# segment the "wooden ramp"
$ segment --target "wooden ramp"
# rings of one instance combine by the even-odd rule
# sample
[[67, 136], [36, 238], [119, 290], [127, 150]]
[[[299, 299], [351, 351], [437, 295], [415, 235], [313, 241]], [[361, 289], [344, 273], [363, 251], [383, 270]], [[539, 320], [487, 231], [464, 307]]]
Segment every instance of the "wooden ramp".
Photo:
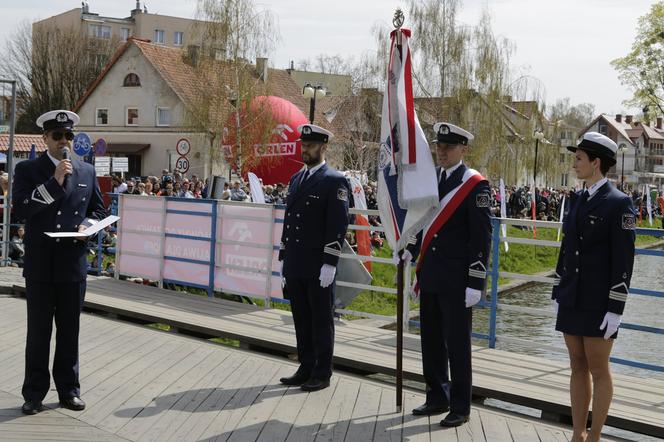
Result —
[[80, 349], [82, 393], [88, 407], [82, 412], [75, 412], [57, 407], [57, 394], [53, 386], [44, 403], [49, 409], [35, 416], [25, 416], [20, 413], [25, 331], [25, 300], [4, 296], [0, 301], [0, 440], [122, 441], [350, 441], [568, 441], [571, 435], [569, 428], [490, 409], [482, 406], [473, 406], [470, 423], [457, 429], [444, 429], [437, 425], [442, 416], [415, 418], [408, 411], [425, 400], [422, 394], [406, 390], [405, 413], [395, 413], [394, 388], [359, 377], [334, 373], [331, 388], [311, 394], [280, 385], [278, 378], [295, 372], [296, 364], [283, 359], [223, 346], [206, 341], [88, 314], [82, 315]]
[[[88, 281], [86, 307], [148, 322], [166, 323], [180, 330], [207, 336], [216, 336], [232, 338], [254, 347], [293, 353], [296, 347], [291, 313], [274, 309], [262, 309], [245, 304], [184, 294], [142, 285], [102, 278]], [[473, 367], [474, 395], [498, 399], [542, 410], [549, 415], [569, 416], [569, 371], [566, 365], [539, 357], [534, 357], [498, 350], [476, 347], [473, 354]], [[614, 398], [607, 425], [657, 437], [664, 437], [664, 381], [615, 374]], [[376, 373], [395, 374], [395, 332], [363, 326], [349, 321], [339, 321], [336, 325], [335, 354], [334, 361], [337, 367]], [[404, 376], [409, 379], [422, 381], [419, 335], [404, 334]], [[24, 284], [20, 278], [0, 277], [0, 285], [13, 281], [17, 284]]]

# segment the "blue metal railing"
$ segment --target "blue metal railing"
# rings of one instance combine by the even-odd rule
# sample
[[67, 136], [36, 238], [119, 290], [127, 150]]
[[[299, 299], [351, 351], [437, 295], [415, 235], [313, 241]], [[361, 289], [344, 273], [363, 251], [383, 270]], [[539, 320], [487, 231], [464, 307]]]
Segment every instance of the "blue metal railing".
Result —
[[[500, 228], [501, 224], [510, 224], [510, 219], [492, 218], [493, 229], [492, 240], [491, 299], [489, 304], [483, 303], [480, 305], [491, 308], [490, 314], [488, 344], [490, 348], [495, 348], [498, 339], [496, 326], [497, 320], [498, 298], [498, 280], [501, 275], [499, 269], [499, 245], [501, 241], [500, 234]], [[664, 372], [664, 366], [621, 358], [611, 357], [610, 360], [615, 363], [648, 370], [660, 372]], [[647, 333], [655, 334], [664, 335], [664, 328], [652, 327], [638, 324], [622, 323], [621, 328]], [[630, 288], [630, 294], [659, 298], [664, 298], [664, 291], [651, 290], [636, 288]], [[636, 234], [660, 238], [664, 238], [664, 230], [640, 228], [636, 228]], [[664, 251], [636, 248], [635, 255], [643, 255], [664, 257]], [[523, 223], [523, 220], [518, 220], [519, 225]], [[532, 240], [533, 245], [537, 243], [537, 240]]]

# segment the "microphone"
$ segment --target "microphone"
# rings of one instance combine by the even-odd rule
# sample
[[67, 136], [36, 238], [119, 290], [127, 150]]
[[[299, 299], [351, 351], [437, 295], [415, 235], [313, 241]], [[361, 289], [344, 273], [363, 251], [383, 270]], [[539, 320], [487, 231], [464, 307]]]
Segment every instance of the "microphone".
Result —
[[[69, 147], [64, 146], [62, 150], [62, 154], [63, 160], [71, 160], [71, 153]], [[65, 173], [65, 181], [63, 181], [63, 187], [66, 182], [67, 178], [70, 174], [71, 173], [67, 173], [66, 175]]]

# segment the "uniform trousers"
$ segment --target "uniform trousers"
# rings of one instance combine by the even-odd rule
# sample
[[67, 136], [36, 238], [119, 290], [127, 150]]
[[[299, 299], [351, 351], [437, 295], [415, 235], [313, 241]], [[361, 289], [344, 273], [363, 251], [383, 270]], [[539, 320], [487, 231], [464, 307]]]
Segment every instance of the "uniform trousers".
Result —
[[297, 349], [300, 366], [297, 372], [315, 379], [328, 380], [332, 374], [332, 360], [334, 343], [333, 284], [325, 288], [321, 287], [319, 278], [296, 278], [288, 277], [286, 281], [296, 333]]
[[420, 317], [423, 372], [427, 387], [427, 404], [434, 405], [449, 404], [451, 412], [463, 415], [470, 415], [472, 380], [471, 349], [472, 308], [465, 308], [465, 293], [455, 290], [441, 293], [422, 292], [420, 296]]
[[26, 277], [27, 317], [27, 331], [25, 361], [25, 375], [22, 392], [25, 401], [43, 401], [50, 387], [49, 358], [52, 329], [54, 318], [56, 327], [56, 342], [53, 366], [53, 377], [60, 400], [80, 396], [78, 347], [79, 321], [86, 290], [86, 281], [66, 283], [54, 283], [38, 282]]

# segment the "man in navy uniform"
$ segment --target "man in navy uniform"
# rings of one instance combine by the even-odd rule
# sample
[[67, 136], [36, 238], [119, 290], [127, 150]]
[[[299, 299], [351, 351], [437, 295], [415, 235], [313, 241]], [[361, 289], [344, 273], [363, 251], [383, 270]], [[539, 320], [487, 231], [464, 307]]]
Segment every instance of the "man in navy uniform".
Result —
[[48, 363], [53, 319], [56, 325], [56, 347], [52, 373], [61, 406], [74, 410], [84, 410], [85, 404], [80, 398], [78, 349], [79, 319], [86, 289], [87, 262], [86, 242], [84, 238], [50, 238], [45, 232], [81, 231], [106, 215], [93, 166], [80, 161], [67, 159], [73, 134], [72, 129], [79, 121], [78, 114], [64, 110], [55, 110], [41, 115], [35, 123], [44, 130], [43, 139], [49, 150], [38, 158], [21, 162], [16, 165], [14, 184], [14, 208], [18, 217], [26, 222], [24, 275], [27, 289], [27, 332], [25, 376], [22, 391], [25, 401], [22, 410], [24, 414], [37, 414], [42, 408], [42, 401], [49, 390], [50, 380]]
[[334, 340], [333, 303], [333, 286], [336, 270], [349, 220], [349, 200], [351, 193], [347, 180], [343, 175], [326, 164], [325, 157], [328, 141], [333, 135], [328, 131], [311, 123], [297, 127], [301, 134], [302, 158], [306, 166], [291, 178], [289, 187], [279, 260], [283, 262], [283, 275], [286, 280], [296, 333], [298, 356], [300, 366], [293, 376], [281, 378], [280, 382], [286, 385], [300, 385], [303, 391], [314, 391], [329, 387], [332, 373], [332, 361]]
[[486, 272], [491, 240], [490, 204], [491, 194], [489, 183], [476, 171], [469, 169], [462, 160], [474, 135], [450, 123], [441, 122], [434, 125], [437, 150], [440, 206], [433, 221], [412, 241], [403, 253], [404, 261], [419, 256], [417, 273], [420, 301], [421, 343], [424, 375], [427, 386], [426, 403], [412, 411], [416, 415], [431, 415], [451, 411], [440, 424], [449, 427], [461, 425], [469, 420], [472, 383], [471, 346], [472, 306], [478, 303], [485, 288]]

